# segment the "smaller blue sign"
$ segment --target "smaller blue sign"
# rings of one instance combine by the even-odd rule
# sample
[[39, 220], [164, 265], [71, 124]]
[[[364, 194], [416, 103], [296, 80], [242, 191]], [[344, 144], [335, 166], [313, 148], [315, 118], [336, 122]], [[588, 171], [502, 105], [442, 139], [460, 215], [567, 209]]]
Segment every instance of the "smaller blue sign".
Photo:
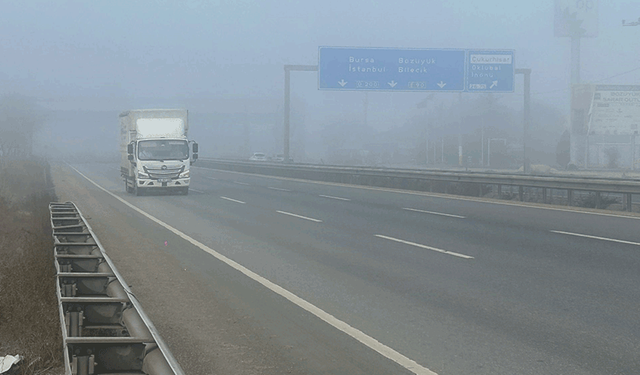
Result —
[[513, 50], [469, 50], [467, 53], [467, 68], [466, 91], [471, 92], [514, 92], [515, 59]]

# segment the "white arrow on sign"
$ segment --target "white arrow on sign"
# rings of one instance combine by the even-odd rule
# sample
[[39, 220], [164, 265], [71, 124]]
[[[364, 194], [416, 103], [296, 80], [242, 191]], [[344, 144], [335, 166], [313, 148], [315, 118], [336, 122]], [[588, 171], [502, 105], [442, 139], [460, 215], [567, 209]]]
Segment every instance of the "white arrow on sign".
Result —
[[397, 84], [398, 83], [392, 80], [393, 81], [387, 83], [392, 87], [392, 88], [396, 86]]
[[344, 79], [340, 79], [342, 80], [337, 82], [343, 87], [349, 82], [344, 81]]
[[490, 87], [490, 89], [497, 86], [498, 85], [498, 81], [496, 80], [497, 81], [492, 81], [492, 83]]
[[445, 83], [442, 81], [441, 81], [438, 83], [437, 84], [441, 89], [445, 87], [443, 86], [446, 86], [446, 83]]

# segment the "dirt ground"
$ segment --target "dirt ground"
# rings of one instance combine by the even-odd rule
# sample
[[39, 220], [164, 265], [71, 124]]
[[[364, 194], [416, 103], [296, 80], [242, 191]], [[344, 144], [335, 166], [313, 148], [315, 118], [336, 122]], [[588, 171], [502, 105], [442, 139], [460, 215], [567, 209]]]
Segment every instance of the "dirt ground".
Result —
[[53, 244], [49, 218], [48, 203], [56, 198], [52, 191], [48, 164], [37, 161], [15, 161], [0, 164], [0, 356], [11, 355], [20, 355], [24, 359], [12, 368], [15, 374], [63, 374], [62, 340], [55, 288], [55, 270], [53, 260]]

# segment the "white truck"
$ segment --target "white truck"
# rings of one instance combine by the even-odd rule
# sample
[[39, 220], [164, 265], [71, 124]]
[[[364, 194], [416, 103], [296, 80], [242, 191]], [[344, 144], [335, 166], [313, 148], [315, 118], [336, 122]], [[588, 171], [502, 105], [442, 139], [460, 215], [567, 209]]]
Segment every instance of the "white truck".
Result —
[[198, 144], [187, 139], [188, 127], [188, 111], [183, 109], [144, 109], [124, 111], [119, 115], [120, 129], [121, 174], [125, 182], [125, 190], [136, 195], [141, 195], [146, 192], [159, 191], [179, 192], [187, 196], [190, 183], [190, 167], [198, 158]]

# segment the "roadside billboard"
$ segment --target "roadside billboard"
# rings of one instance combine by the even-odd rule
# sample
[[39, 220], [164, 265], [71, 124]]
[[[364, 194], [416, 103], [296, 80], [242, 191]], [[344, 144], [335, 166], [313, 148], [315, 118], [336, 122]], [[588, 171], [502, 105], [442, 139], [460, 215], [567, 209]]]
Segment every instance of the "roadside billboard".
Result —
[[589, 115], [589, 135], [637, 135], [640, 128], [640, 86], [636, 85], [595, 85], [595, 89]]

